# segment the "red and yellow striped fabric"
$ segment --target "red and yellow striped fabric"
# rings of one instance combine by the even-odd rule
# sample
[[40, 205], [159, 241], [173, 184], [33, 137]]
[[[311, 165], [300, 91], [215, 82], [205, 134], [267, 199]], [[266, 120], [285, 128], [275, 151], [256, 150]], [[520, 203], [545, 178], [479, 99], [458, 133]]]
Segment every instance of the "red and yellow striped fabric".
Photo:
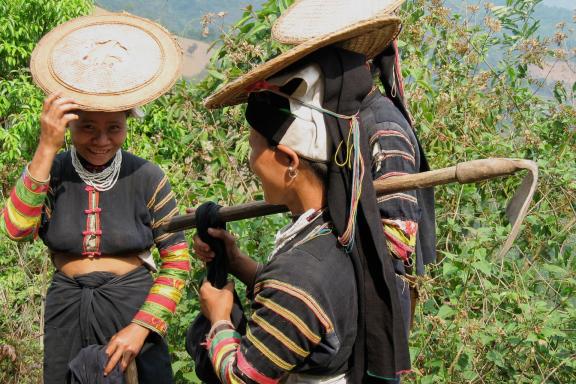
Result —
[[189, 253], [187, 244], [184, 242], [160, 250], [160, 256], [162, 261], [159, 274], [155, 281], [145, 302], [132, 321], [163, 335], [167, 332], [168, 322], [174, 313], [181, 298], [190, 267], [189, 260]]
[[34, 179], [28, 174], [27, 167], [11, 192], [5, 206], [0, 215], [0, 230], [4, 233], [11, 239], [15, 241], [28, 241], [36, 238], [41, 221], [41, 216], [47, 192], [49, 188], [48, 182], [39, 182]]

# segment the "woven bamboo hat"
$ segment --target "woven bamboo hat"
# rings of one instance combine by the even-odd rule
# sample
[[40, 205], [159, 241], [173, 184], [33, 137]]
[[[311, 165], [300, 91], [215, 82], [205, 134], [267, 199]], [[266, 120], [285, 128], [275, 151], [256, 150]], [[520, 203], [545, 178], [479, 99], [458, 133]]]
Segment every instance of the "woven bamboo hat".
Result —
[[76, 18], [60, 25], [43, 37], [33, 51], [30, 66], [34, 82], [47, 93], [61, 92], [64, 96], [73, 98], [84, 110], [99, 111], [124, 111], [148, 103], [168, 91], [180, 76], [182, 61], [182, 49], [170, 33], [159, 25], [149, 20], [125, 13], [108, 13], [103, 15]]
[[273, 26], [272, 36], [280, 42], [296, 46], [286, 52], [262, 64], [236, 79], [224, 85], [204, 101], [207, 108], [215, 108], [242, 103], [246, 101], [250, 88], [255, 84], [272, 76], [287, 67], [321, 48], [335, 44], [348, 50], [364, 54], [369, 59], [381, 52], [400, 33], [401, 23], [399, 18], [390, 14], [400, 6], [404, 0], [300, 0], [286, 10]]

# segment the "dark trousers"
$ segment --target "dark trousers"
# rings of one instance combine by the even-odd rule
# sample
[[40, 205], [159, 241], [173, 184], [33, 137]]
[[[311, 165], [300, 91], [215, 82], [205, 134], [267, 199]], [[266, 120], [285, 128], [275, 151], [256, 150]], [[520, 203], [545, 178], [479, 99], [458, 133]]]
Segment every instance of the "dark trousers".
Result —
[[[44, 384], [65, 384], [68, 370], [68, 364], [82, 348], [93, 344], [106, 345], [113, 335], [129, 324], [145, 300], [153, 281], [151, 274], [142, 266], [122, 276], [118, 276], [108, 272], [95, 272], [70, 278], [60, 272], [55, 273], [46, 298], [44, 340]], [[162, 337], [152, 331], [136, 359], [140, 384], [153, 383], [173, 383], [170, 358], [167, 346]]]

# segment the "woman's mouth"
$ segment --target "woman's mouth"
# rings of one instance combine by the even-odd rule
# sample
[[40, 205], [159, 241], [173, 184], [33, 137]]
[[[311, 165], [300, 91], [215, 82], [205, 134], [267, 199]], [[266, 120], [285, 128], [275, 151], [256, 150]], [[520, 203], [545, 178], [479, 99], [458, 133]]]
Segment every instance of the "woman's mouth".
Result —
[[89, 149], [89, 152], [94, 155], [99, 156], [109, 154], [110, 150], [101, 150]]

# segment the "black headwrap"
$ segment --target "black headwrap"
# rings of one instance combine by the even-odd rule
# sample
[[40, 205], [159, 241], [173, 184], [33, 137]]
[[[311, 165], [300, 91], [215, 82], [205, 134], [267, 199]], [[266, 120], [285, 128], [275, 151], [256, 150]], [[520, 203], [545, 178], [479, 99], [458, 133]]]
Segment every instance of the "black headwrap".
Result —
[[[416, 191], [419, 209], [420, 207], [422, 214], [418, 224], [419, 228], [416, 246], [416, 271], [419, 275], [424, 274], [424, 265], [432, 263], [436, 261], [435, 211], [434, 204], [434, 187], [420, 189]], [[413, 120], [406, 106], [404, 95], [403, 81], [400, 66], [398, 50], [395, 40], [381, 53], [374, 58], [373, 63], [373, 68], [378, 70], [380, 79], [385, 91], [387, 97], [392, 100], [394, 104], [403, 115], [408, 123], [413, 127]], [[428, 162], [422, 146], [420, 143], [415, 131], [414, 135], [418, 143], [420, 154], [420, 167], [419, 172], [425, 172], [430, 170]]]
[[[389, 379], [410, 368], [410, 362], [407, 337], [396, 287], [394, 268], [386, 246], [370, 172], [366, 172], [362, 182], [362, 192], [358, 209], [354, 243], [350, 253], [355, 267], [359, 296], [359, 315], [358, 334], [354, 354], [351, 358], [351, 383], [367, 382], [380, 378]], [[292, 71], [297, 67], [317, 63], [323, 72], [324, 88], [323, 108], [339, 114], [351, 116], [359, 112], [363, 100], [370, 92], [373, 86], [372, 76], [366, 64], [365, 56], [334, 47], [328, 47], [314, 53], [286, 71]], [[246, 117], [251, 126], [265, 137], [273, 144], [277, 144], [294, 118], [286, 111], [290, 109], [288, 100], [269, 92], [259, 92], [250, 94]], [[328, 209], [337, 235], [342, 235], [347, 227], [352, 187], [352, 170], [347, 167], [340, 167], [333, 160], [329, 165], [327, 188]], [[324, 114], [331, 160], [340, 143], [347, 141], [351, 122]], [[368, 136], [360, 134], [360, 148], [365, 164], [371, 164]], [[282, 89], [283, 93], [291, 94], [288, 90]], [[339, 163], [345, 162], [343, 158], [338, 158]], [[360, 133], [365, 132], [361, 125]]]

